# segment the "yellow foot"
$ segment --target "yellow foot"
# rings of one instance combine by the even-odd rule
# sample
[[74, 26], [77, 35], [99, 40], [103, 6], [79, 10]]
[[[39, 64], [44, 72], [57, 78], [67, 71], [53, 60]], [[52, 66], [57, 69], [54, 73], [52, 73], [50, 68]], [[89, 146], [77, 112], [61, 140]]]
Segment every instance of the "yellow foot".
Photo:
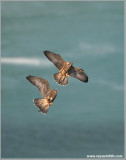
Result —
[[52, 101], [50, 104], [50, 107], [53, 103]]
[[69, 74], [67, 72], [66, 76], [69, 77]]

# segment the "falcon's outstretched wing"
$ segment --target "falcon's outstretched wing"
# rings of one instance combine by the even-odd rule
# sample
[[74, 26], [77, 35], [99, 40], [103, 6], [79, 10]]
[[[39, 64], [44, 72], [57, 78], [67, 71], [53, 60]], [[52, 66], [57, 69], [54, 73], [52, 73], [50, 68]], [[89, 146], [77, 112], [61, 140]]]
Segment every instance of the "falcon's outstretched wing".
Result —
[[49, 85], [49, 82], [46, 80], [42, 78], [33, 76], [28, 76], [26, 77], [27, 79], [28, 80], [39, 89], [40, 92], [43, 97], [43, 98], [49, 93], [51, 89]]
[[68, 71], [68, 75], [70, 75], [70, 76], [80, 80], [80, 81], [87, 82], [88, 82], [88, 76], [84, 73], [85, 72], [81, 69], [73, 66], [72, 65]]
[[59, 54], [56, 54], [49, 51], [44, 51], [45, 56], [59, 69], [59, 71], [62, 67], [64, 62], [65, 62]]

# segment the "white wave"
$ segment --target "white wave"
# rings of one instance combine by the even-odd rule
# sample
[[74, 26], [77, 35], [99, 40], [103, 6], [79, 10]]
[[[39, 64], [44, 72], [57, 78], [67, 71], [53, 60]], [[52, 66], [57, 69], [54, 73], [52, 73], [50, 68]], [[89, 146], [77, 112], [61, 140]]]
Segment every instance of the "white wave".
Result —
[[45, 67], [50, 66], [53, 64], [51, 62], [45, 59], [32, 58], [22, 57], [13, 57], [15, 58], [7, 57], [2, 57], [1, 59], [1, 63], [7, 64], [18, 65], [23, 65], [38, 66], [42, 66]]
[[85, 53], [94, 55], [98, 54], [99, 55], [108, 54], [106, 53], [110, 54], [108, 53], [114, 53], [115, 51], [115, 49], [112, 45], [108, 44], [92, 44], [84, 42], [80, 42], [79, 45], [80, 50], [84, 52]]

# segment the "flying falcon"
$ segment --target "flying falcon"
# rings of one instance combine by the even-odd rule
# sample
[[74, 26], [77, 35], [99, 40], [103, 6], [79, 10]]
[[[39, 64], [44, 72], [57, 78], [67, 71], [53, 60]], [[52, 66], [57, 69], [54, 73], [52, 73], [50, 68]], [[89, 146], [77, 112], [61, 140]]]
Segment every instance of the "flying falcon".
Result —
[[45, 114], [47, 113], [49, 108], [53, 103], [53, 102], [56, 97], [57, 93], [57, 89], [53, 90], [52, 91], [49, 85], [49, 82], [46, 80], [42, 78], [33, 76], [28, 76], [26, 77], [28, 81], [29, 81], [34, 85], [37, 87], [40, 92], [40, 93], [44, 99], [38, 98], [33, 100], [34, 104], [39, 108], [39, 111]]
[[75, 67], [72, 65], [74, 63], [70, 62], [65, 62], [62, 57], [58, 54], [56, 54], [52, 52], [48, 51], [44, 51], [45, 56], [59, 69], [59, 73], [54, 74], [54, 78], [57, 83], [61, 85], [67, 85], [68, 83], [68, 79], [66, 78], [70, 76], [80, 80], [80, 81], [84, 82], [88, 82], [88, 77], [84, 72], [82, 69]]

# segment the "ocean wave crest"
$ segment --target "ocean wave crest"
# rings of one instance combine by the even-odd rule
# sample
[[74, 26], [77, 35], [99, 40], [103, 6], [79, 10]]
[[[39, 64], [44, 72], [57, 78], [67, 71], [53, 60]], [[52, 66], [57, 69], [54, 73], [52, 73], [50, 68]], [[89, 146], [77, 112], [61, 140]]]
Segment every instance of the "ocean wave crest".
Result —
[[92, 44], [84, 42], [80, 42], [79, 45], [79, 49], [84, 52], [88, 54], [96, 55], [99, 54], [97, 55], [102, 55], [112, 53], [116, 52], [115, 51], [115, 49], [112, 45], [108, 44]]
[[53, 64], [51, 62], [45, 59], [32, 58], [22, 57], [12, 57], [14, 58], [8, 57], [2, 57], [1, 59], [1, 63], [6, 64], [19, 65], [23, 65], [38, 66], [42, 66], [45, 67], [50, 66]]

